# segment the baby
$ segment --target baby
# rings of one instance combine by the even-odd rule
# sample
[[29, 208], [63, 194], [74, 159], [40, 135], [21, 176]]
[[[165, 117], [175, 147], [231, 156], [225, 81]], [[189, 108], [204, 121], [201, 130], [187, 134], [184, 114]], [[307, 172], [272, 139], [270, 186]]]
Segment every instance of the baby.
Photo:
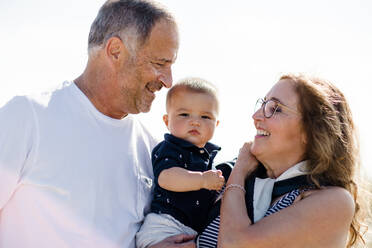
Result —
[[219, 104], [215, 87], [205, 80], [198, 78], [187, 78], [174, 85], [168, 92], [166, 102], [167, 113], [162, 117], [170, 133], [165, 135], [164, 140], [155, 147], [152, 153], [152, 159], [155, 181], [154, 196], [151, 206], [151, 213], [147, 215], [143, 224], [136, 237], [137, 247], [144, 248], [157, 243], [167, 237], [182, 233], [194, 235], [204, 229], [208, 212], [216, 198], [216, 190], [220, 190], [224, 184], [224, 178], [221, 171], [212, 169], [213, 159], [221, 148], [208, 142], [213, 136], [215, 128], [220, 123], [217, 119], [219, 110]]

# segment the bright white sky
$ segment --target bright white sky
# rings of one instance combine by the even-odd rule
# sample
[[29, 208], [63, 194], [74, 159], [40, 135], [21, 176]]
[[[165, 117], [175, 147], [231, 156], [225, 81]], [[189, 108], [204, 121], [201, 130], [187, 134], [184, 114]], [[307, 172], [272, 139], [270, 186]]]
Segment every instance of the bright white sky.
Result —
[[[372, 135], [369, 129], [372, 118], [370, 98], [370, 77], [372, 65], [372, 2], [368, 0], [280, 0], [264, 0], [260, 1], [248, 0], [161, 0], [173, 12], [179, 23], [181, 43], [177, 61], [174, 67], [174, 77], [175, 81], [186, 76], [195, 76], [202, 77], [212, 82], [219, 88], [221, 95], [220, 125], [216, 130], [213, 142], [223, 147], [218, 160], [230, 159], [237, 155], [240, 147], [244, 142], [252, 139], [255, 131], [251, 117], [256, 99], [265, 95], [281, 74], [288, 72], [307, 72], [331, 80], [344, 92], [350, 103], [360, 133], [362, 162], [372, 176], [371, 162], [372, 154], [367, 142], [372, 140]], [[1, 74], [0, 87], [0, 105], [16, 94], [26, 94], [51, 88], [66, 80], [73, 80], [83, 71], [87, 60], [87, 38], [90, 25], [104, 1], [80, 0], [51, 1], [47, 0], [14, 0], [0, 2], [0, 70]], [[165, 90], [159, 93], [150, 113], [141, 115], [145, 123], [154, 134], [160, 138], [166, 130], [161, 118], [165, 110], [164, 105]]]

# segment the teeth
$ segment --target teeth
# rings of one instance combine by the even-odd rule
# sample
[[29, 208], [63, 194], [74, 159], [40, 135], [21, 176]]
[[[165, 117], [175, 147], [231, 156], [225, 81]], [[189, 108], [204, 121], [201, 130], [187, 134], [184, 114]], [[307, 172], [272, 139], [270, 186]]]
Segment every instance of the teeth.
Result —
[[148, 83], [146, 86], [146, 87], [151, 93], [155, 93], [155, 92], [160, 90], [162, 88], [162, 84], [160, 83], [154, 82], [152, 83]]
[[147, 86], [146, 85], [147, 90], [148, 90], [152, 93], [156, 92], [155, 91], [155, 89], [151, 88]]
[[257, 130], [257, 135], [269, 136], [271, 134], [269, 132], [262, 130]]

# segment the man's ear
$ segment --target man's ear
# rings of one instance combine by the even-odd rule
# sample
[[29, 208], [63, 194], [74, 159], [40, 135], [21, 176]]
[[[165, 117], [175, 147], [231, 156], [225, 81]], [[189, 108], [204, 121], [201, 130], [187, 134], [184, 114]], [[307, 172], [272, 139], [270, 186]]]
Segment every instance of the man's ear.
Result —
[[111, 37], [106, 43], [106, 55], [113, 61], [119, 61], [129, 55], [129, 53], [125, 45], [120, 38], [113, 36], [115, 37]]
[[164, 114], [166, 115], [163, 115], [163, 120], [165, 124], [167, 127], [168, 129], [168, 114]]

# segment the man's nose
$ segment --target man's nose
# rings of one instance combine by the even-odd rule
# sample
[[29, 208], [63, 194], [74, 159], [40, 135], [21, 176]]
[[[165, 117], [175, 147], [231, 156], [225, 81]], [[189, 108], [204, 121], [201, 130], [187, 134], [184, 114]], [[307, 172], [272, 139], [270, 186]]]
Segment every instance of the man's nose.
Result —
[[169, 88], [172, 86], [173, 79], [172, 76], [172, 71], [170, 67], [169, 68], [165, 68], [163, 72], [160, 75], [158, 79], [161, 81], [164, 87]]

